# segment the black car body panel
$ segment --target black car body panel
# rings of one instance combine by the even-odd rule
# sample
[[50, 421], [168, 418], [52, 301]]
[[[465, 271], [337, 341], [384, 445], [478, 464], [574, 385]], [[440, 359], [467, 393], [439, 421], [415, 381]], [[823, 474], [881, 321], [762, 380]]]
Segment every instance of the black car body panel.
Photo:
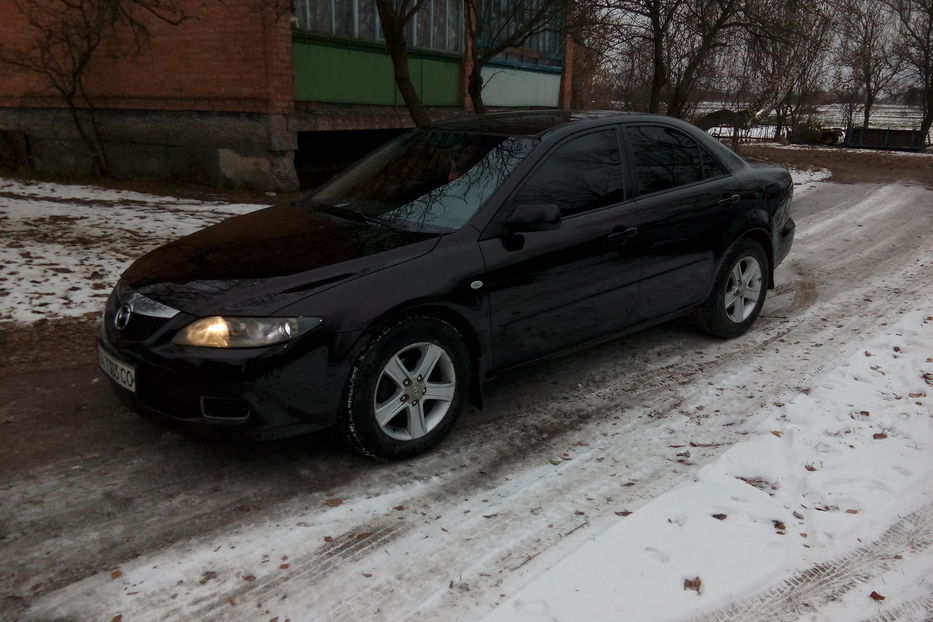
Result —
[[[781, 167], [750, 165], [702, 131], [678, 120], [646, 115], [566, 115], [559, 113], [519, 113], [440, 123], [418, 132], [477, 133], [529, 137], [532, 147], [462, 226], [453, 230], [407, 230], [319, 209], [312, 203], [274, 207], [231, 219], [153, 251], [129, 268], [108, 303], [100, 342], [104, 352], [136, 369], [136, 393], [118, 390], [148, 412], [198, 431], [224, 429], [251, 438], [277, 437], [335, 424], [353, 369], [374, 333], [399, 318], [425, 314], [445, 320], [461, 334], [474, 361], [475, 387], [495, 372], [562, 350], [655, 323], [691, 311], [708, 297], [729, 247], [747, 236], [761, 243], [771, 263], [767, 282], [773, 285], [773, 269], [789, 252], [795, 228], [790, 213], [792, 186], [789, 174]], [[559, 224], [542, 230], [511, 231], [508, 219], [534, 190], [532, 180], [586, 135], [601, 142], [605, 157], [571, 179], [548, 180], [547, 192], [566, 197], [591, 187], [611, 186], [598, 206], [566, 213]], [[174, 344], [173, 337], [196, 318], [212, 316], [315, 317], [324, 320], [318, 329], [288, 342], [259, 348], [217, 349]], [[633, 146], [633, 133], [647, 126], [691, 139], [704, 160], [694, 181], [649, 192]], [[137, 295], [179, 311], [172, 318], [133, 313], [122, 329], [114, 327], [122, 305], [131, 305]]]
[[234, 217], [154, 250], [133, 264], [123, 276], [123, 284], [163, 304], [195, 315], [268, 313], [274, 305], [285, 306], [308, 295], [427, 253], [437, 244], [438, 235], [395, 230], [337, 219], [302, 205], [284, 205]]

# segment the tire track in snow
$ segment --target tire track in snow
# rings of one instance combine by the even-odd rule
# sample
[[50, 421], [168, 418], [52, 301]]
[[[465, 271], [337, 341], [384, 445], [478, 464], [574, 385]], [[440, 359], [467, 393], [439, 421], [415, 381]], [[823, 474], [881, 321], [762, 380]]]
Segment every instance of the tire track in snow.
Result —
[[[325, 576], [346, 575], [348, 580], [352, 571], [355, 575], [356, 564], [368, 554], [398, 538], [400, 534], [396, 526], [372, 526], [373, 531], [363, 539], [359, 539], [357, 529], [342, 534], [333, 539], [340, 544], [319, 547], [311, 556], [301, 558], [299, 567], [294, 560], [292, 566], [305, 569], [283, 574], [280, 578], [261, 583], [245, 582], [237, 589], [218, 596], [205, 597], [206, 605], [193, 607], [189, 604], [183, 604], [175, 609], [159, 610], [158, 619], [174, 617], [199, 620], [229, 619], [231, 610], [230, 601], [241, 602], [253, 597], [255, 592], [265, 593], [272, 590], [285, 594], [293, 593], [315, 585], [318, 580]], [[319, 610], [315, 610], [315, 619], [334, 619]]]
[[861, 622], [929, 622], [933, 621], [933, 597], [906, 602], [906, 603], [872, 617], [861, 620]]
[[[851, 589], [866, 583], [879, 574], [892, 568], [896, 562], [893, 555], [924, 552], [933, 542], [933, 504], [924, 507], [901, 519], [870, 544], [859, 547], [844, 557], [817, 564], [786, 579], [782, 583], [732, 605], [694, 618], [695, 622], [764, 622], [797, 620], [801, 614], [818, 611], [819, 607], [839, 598]], [[882, 617], [876, 619], [885, 620], [890, 618]]]

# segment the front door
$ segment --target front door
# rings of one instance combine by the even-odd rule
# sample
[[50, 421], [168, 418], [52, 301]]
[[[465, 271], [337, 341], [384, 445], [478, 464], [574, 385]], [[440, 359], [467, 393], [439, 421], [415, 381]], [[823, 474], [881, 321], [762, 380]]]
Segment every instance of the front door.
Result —
[[495, 367], [504, 367], [604, 335], [631, 323], [639, 277], [638, 259], [630, 249], [638, 226], [635, 202], [625, 198], [617, 128], [611, 127], [568, 139], [548, 153], [502, 209], [509, 211], [519, 204], [552, 203], [560, 207], [562, 222], [557, 230], [509, 234], [479, 242], [486, 264], [486, 286], [490, 300]]

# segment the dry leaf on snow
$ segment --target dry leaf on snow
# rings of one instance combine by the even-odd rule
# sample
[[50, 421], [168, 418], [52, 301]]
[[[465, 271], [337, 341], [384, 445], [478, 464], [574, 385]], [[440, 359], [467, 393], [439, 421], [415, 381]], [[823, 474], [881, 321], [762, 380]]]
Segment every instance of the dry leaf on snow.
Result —
[[701, 586], [701, 579], [698, 577], [691, 579], [684, 579], [683, 588], [685, 590], [695, 590], [699, 595]]

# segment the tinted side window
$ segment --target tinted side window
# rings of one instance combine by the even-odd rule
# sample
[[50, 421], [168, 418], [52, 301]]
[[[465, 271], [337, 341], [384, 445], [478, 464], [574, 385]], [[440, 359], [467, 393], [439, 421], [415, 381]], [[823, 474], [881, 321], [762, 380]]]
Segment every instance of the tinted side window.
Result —
[[616, 131], [612, 129], [588, 134], [569, 141], [547, 156], [544, 162], [530, 177], [512, 200], [512, 204], [531, 203], [549, 203], [558, 205], [563, 216], [569, 215], [617, 203], [623, 200], [623, 177]]
[[700, 158], [700, 151], [696, 142], [680, 131], [669, 128], [654, 126], [630, 127], [626, 129], [626, 135], [633, 150], [641, 195], [703, 180], [703, 169]]
[[727, 171], [715, 160], [711, 154], [701, 147], [700, 150], [700, 157], [702, 162], [704, 177], [706, 179], [726, 175]]

